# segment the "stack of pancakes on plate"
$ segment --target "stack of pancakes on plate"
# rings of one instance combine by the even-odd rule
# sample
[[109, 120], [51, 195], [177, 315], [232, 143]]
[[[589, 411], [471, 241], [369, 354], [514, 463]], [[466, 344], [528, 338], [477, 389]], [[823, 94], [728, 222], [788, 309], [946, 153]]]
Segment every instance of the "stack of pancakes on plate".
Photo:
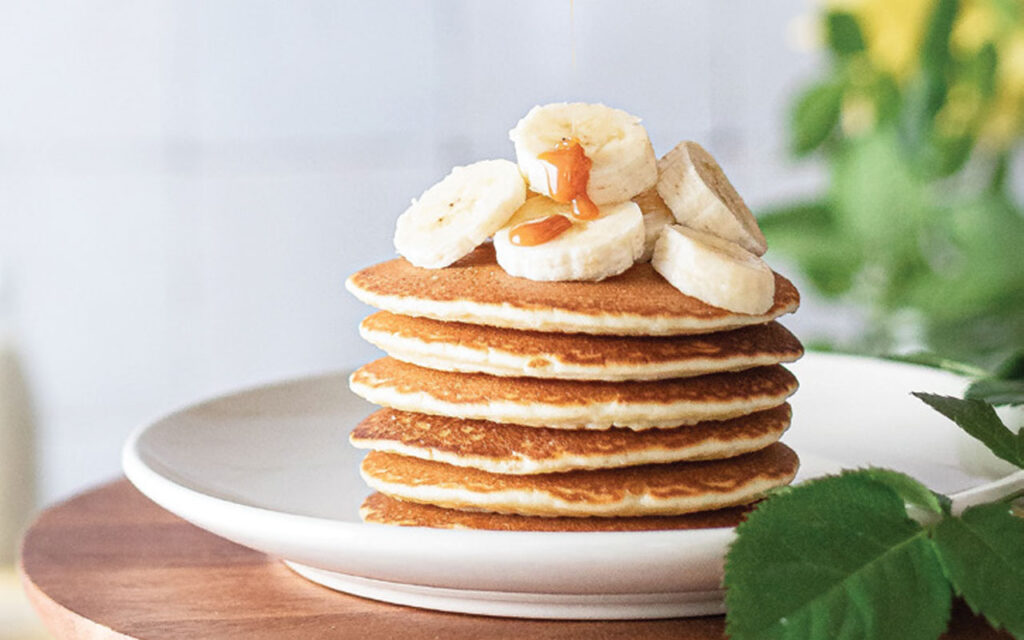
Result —
[[493, 248], [487, 243], [443, 270], [418, 268], [399, 258], [354, 273], [346, 285], [361, 300], [382, 310], [362, 322], [361, 335], [389, 355], [357, 370], [350, 379], [351, 390], [383, 408], [356, 426], [349, 439], [356, 447], [372, 450], [362, 462], [362, 477], [376, 492], [365, 501], [361, 513], [365, 521], [401, 525], [519, 530], [627, 530], [731, 526], [767, 490], [791, 482], [799, 465], [795, 453], [778, 440], [791, 421], [787, 398], [798, 388], [795, 378], [778, 363], [794, 361], [804, 353], [800, 342], [774, 319], [797, 309], [800, 295], [789, 281], [776, 274], [775, 304], [763, 315], [747, 315], [713, 307], [678, 291], [647, 264], [637, 264], [625, 273], [599, 282], [538, 282], [509, 276], [496, 264]]

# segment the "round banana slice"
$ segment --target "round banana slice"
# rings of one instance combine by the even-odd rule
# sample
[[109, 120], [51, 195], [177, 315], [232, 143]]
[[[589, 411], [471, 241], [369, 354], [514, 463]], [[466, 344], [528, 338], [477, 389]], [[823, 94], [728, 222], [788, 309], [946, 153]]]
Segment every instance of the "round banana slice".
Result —
[[680, 143], [658, 161], [659, 177], [656, 190], [672, 212], [676, 221], [682, 225], [714, 235], [739, 245], [759, 257], [767, 251], [766, 241], [753, 215], [713, 157], [696, 142], [685, 141]]
[[516, 164], [506, 160], [487, 160], [456, 168], [440, 182], [431, 187], [398, 218], [394, 240], [396, 251], [416, 267], [441, 268], [449, 265], [466, 255], [501, 228], [526, 200], [526, 186]]
[[773, 305], [775, 288], [773, 272], [762, 259], [739, 246], [712, 235], [700, 232], [678, 225], [666, 226], [656, 245], [651, 263], [653, 268], [680, 291], [714, 306], [741, 313], [762, 314]]
[[515, 243], [522, 225], [547, 220], [557, 220], [556, 216], [570, 217], [571, 205], [557, 203], [545, 196], [530, 199], [519, 209], [506, 226], [494, 235], [494, 246], [498, 264], [511, 275], [539, 281], [599, 280], [616, 275], [630, 268], [643, 251], [644, 241], [644, 225], [640, 207], [629, 201], [600, 207], [598, 217], [592, 220], [572, 222], [553, 238], [531, 246]]
[[664, 227], [674, 222], [673, 214], [658, 194], [656, 188], [653, 187], [632, 199], [640, 208], [643, 215], [645, 234], [645, 244], [643, 253], [637, 262], [650, 262], [655, 245]]
[[638, 118], [624, 111], [598, 104], [574, 103], [556, 103], [533, 108], [510, 132], [519, 166], [533, 191], [550, 196], [557, 187], [557, 177], [551, 164], [538, 156], [554, 149], [562, 141], [577, 139], [591, 163], [586, 192], [590, 200], [597, 205], [624, 202], [654, 185], [658, 178], [656, 157], [646, 131]]

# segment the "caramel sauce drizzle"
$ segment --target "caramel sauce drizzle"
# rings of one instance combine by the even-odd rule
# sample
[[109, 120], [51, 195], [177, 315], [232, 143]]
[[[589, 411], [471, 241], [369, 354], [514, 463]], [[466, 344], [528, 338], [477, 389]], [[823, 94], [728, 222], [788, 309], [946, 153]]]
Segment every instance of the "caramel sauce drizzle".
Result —
[[570, 228], [573, 223], [567, 216], [556, 214], [517, 225], [511, 229], [509, 239], [512, 244], [522, 246], [534, 246], [545, 243], [557, 237]]
[[[565, 138], [550, 151], [539, 154], [538, 158], [547, 162], [554, 166], [556, 173], [556, 184], [552, 187], [549, 176], [548, 190], [552, 199], [558, 203], [572, 203], [572, 217], [581, 220], [591, 220], [599, 217], [599, 209], [590, 199], [586, 193], [592, 162], [586, 155], [578, 138]], [[510, 229], [510, 243], [521, 246], [535, 246], [552, 240], [571, 228], [573, 221], [564, 215], [556, 214], [520, 224]]]
[[588, 197], [587, 190], [592, 162], [586, 155], [582, 146], [577, 138], [564, 138], [554, 149], [539, 154], [538, 158], [552, 164], [556, 170], [557, 179], [553, 189], [549, 179], [548, 189], [553, 200], [562, 203], [572, 203], [574, 217], [580, 220], [590, 220], [598, 217], [599, 209]]

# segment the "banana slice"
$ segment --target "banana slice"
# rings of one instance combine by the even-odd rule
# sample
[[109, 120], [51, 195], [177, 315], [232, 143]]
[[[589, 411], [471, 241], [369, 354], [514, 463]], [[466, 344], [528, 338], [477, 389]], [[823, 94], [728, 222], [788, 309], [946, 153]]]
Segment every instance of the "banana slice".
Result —
[[680, 291], [714, 306], [746, 314], [762, 314], [772, 306], [774, 301], [774, 274], [762, 259], [739, 246], [712, 235], [693, 230], [679, 225], [666, 226], [656, 245], [651, 266]]
[[501, 228], [526, 200], [526, 186], [516, 164], [506, 160], [488, 160], [461, 167], [455, 167], [449, 175], [423, 193], [397, 220], [394, 242], [397, 252], [415, 266], [430, 268], [441, 268], [449, 265], [466, 255]]
[[712, 234], [741, 246], [759, 257], [767, 251], [766, 241], [753, 215], [712, 156], [696, 142], [683, 141], [658, 161], [659, 176], [657, 190], [679, 224]]
[[514, 144], [518, 163], [532, 190], [548, 196], [557, 188], [557, 177], [553, 165], [537, 156], [553, 149], [564, 140], [577, 139], [592, 164], [586, 190], [590, 200], [597, 205], [624, 202], [654, 185], [657, 180], [657, 161], [646, 131], [640, 123], [640, 119], [623, 111], [598, 104], [574, 103], [556, 103], [532, 108], [509, 134]]
[[637, 262], [650, 262], [655, 245], [664, 227], [674, 222], [673, 214], [658, 194], [656, 188], [653, 187], [633, 198], [634, 202], [640, 207], [643, 217], [645, 232], [645, 250]]
[[493, 235], [497, 261], [504, 270], [511, 275], [539, 281], [599, 280], [616, 275], [630, 268], [643, 251], [644, 241], [644, 223], [640, 208], [631, 201], [599, 207], [599, 216], [593, 220], [572, 222], [570, 226], [552, 239], [530, 246], [513, 243], [512, 238], [518, 225], [556, 216], [570, 217], [571, 205], [558, 203], [546, 197], [536, 197], [528, 200], [516, 213], [507, 226]]

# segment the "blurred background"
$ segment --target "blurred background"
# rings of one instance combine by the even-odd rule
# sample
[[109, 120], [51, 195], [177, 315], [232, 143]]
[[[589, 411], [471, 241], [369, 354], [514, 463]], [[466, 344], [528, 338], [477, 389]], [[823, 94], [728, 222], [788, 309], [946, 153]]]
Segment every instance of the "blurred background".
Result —
[[119, 474], [119, 446], [134, 427], [194, 400], [248, 385], [355, 365], [375, 355], [357, 336], [356, 324], [367, 311], [342, 289], [346, 274], [392, 255], [392, 225], [408, 202], [458, 164], [513, 154], [506, 133], [533, 104], [565, 100], [605, 102], [643, 117], [659, 155], [683, 139], [697, 139], [713, 153], [761, 220], [770, 244], [769, 263], [796, 280], [805, 295], [804, 308], [786, 323], [810, 345], [873, 354], [927, 350], [987, 367], [1024, 342], [1024, 223], [1019, 204], [1024, 172], [1016, 158], [1024, 122], [1024, 5], [1018, 0], [670, 1], [578, 0], [326, 2], [172, 1], [0, 2], [0, 490], [0, 566], [11, 561], [16, 533], [32, 509]]

